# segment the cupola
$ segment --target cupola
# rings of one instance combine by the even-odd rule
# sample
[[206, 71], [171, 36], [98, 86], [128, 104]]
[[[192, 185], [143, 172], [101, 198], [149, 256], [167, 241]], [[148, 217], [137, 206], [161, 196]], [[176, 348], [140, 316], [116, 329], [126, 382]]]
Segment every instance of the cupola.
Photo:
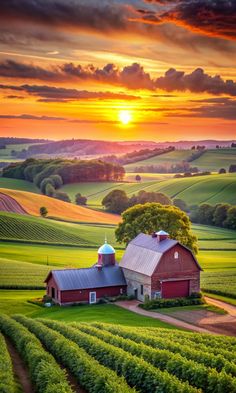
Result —
[[157, 241], [160, 242], [164, 240], [168, 239], [169, 235], [168, 233], [163, 230], [161, 230], [157, 232], [156, 231]]
[[111, 245], [107, 243], [107, 239], [105, 237], [105, 241], [104, 243], [98, 250], [98, 265], [104, 266], [113, 265], [115, 264], [115, 250]]

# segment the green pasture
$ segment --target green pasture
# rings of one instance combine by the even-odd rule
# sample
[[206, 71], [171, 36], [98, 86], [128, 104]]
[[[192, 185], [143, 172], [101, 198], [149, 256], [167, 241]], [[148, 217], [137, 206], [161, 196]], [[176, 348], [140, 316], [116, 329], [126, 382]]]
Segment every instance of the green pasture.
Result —
[[125, 166], [125, 170], [128, 172], [135, 172], [135, 168], [140, 166], [151, 165], [173, 164], [183, 161], [184, 161], [192, 154], [192, 150], [176, 150], [165, 154], [159, 155], [154, 156], [145, 160], [138, 161], [134, 163], [126, 165]]
[[0, 162], [3, 161], [11, 161], [15, 162], [18, 161], [22, 161], [20, 158], [20, 160], [16, 158], [11, 154], [12, 150], [19, 152], [25, 149], [27, 150], [29, 146], [40, 144], [38, 143], [27, 143], [23, 144], [10, 144], [6, 145], [6, 149], [0, 149]]
[[172, 177], [159, 177], [158, 180], [141, 181], [140, 183], [135, 182], [115, 183], [77, 183], [63, 186], [62, 190], [68, 193], [73, 202], [75, 198], [75, 194], [79, 192], [88, 198], [88, 206], [93, 207], [101, 207], [102, 199], [111, 191], [115, 189], [120, 189], [125, 191], [130, 197], [141, 190], [150, 191], [161, 192], [166, 194], [172, 198], [180, 198], [190, 205], [206, 202], [213, 204], [223, 202], [232, 204], [236, 204], [236, 174], [225, 174], [221, 175], [215, 174], [210, 175], [176, 179]]
[[112, 323], [130, 326], [147, 326], [152, 327], [175, 328], [168, 324], [152, 318], [146, 317], [136, 314], [112, 304], [90, 305], [66, 307], [55, 306], [51, 308], [44, 308], [27, 302], [35, 298], [40, 298], [46, 293], [42, 290], [35, 291], [23, 290], [13, 291], [15, 290], [0, 290], [0, 313], [4, 313], [9, 315], [21, 313], [33, 318], [42, 318], [53, 319], [66, 322], [78, 321], [83, 322], [97, 322]]
[[220, 149], [217, 149], [207, 150], [202, 156], [197, 159], [193, 161], [194, 166], [196, 166], [200, 169], [202, 170], [217, 171], [221, 168], [225, 168], [228, 171], [230, 165], [232, 164], [236, 164], [236, 149], [224, 148]]
[[0, 177], [0, 188], [4, 188], [8, 189], [25, 191], [35, 193], [40, 193], [40, 191], [33, 183], [23, 180]]

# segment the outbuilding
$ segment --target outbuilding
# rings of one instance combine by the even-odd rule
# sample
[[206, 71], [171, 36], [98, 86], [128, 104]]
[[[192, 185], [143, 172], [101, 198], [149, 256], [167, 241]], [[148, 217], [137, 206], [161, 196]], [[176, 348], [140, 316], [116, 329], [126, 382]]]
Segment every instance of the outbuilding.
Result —
[[47, 295], [51, 297], [56, 304], [63, 305], [68, 305], [81, 302], [93, 304], [97, 302], [100, 298], [108, 296], [108, 297], [117, 296], [121, 294], [125, 294], [127, 289], [126, 281], [122, 270], [115, 260], [115, 249], [105, 241], [105, 244], [98, 249], [98, 262], [90, 268], [75, 269], [53, 270], [49, 273], [45, 281], [47, 288]]
[[120, 264], [126, 278], [128, 294], [133, 295], [139, 300], [144, 301], [146, 297], [150, 299], [157, 298], [168, 298], [185, 297], [200, 291], [200, 271], [202, 270], [197, 260], [191, 250], [181, 244], [176, 240], [170, 239], [168, 234], [164, 231], [160, 231], [151, 235], [141, 233], [129, 243]]

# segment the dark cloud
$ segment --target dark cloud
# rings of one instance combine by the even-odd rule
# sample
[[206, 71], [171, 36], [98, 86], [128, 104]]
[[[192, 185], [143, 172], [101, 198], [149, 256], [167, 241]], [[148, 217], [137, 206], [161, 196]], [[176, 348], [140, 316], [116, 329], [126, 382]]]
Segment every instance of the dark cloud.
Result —
[[41, 67], [29, 64], [22, 63], [11, 60], [6, 60], [0, 63], [0, 76], [14, 78], [34, 79], [45, 80], [49, 80], [54, 79], [58, 77], [58, 73], [56, 71], [45, 69]]
[[203, 103], [206, 105], [201, 105], [198, 107], [187, 109], [187, 113], [175, 113], [167, 116], [181, 117], [185, 117], [206, 118], [220, 119], [229, 120], [236, 120], [236, 100], [224, 97], [217, 99], [210, 99], [195, 101], [196, 102]]
[[20, 115], [0, 115], [0, 118], [3, 119], [15, 119], [30, 120], [55, 121], [63, 121], [68, 119], [61, 117], [43, 116], [38, 116], [27, 114], [22, 114]]
[[166, 6], [168, 10], [163, 11], [162, 9], [157, 10], [155, 15], [147, 10], [142, 19], [147, 22], [152, 23], [160, 23], [171, 22], [175, 24], [183, 26], [193, 31], [211, 36], [221, 37], [225, 39], [236, 40], [236, 0], [230, 0], [183, 0], [171, 1], [167, 0], [153, 0], [152, 3], [158, 3]]
[[[179, 91], [189, 91], [195, 93], [207, 93], [216, 95], [227, 94], [232, 96], [236, 96], [236, 83], [232, 80], [223, 80], [220, 75], [212, 76], [206, 73], [203, 69], [199, 68], [188, 74], [182, 71], [178, 71], [173, 68], [169, 69], [164, 75], [156, 79], [151, 77], [140, 64], [136, 63], [119, 68], [113, 64], [108, 64], [100, 68], [91, 64], [86, 66], [69, 63], [47, 69], [31, 64], [27, 64], [6, 60], [0, 64], [0, 76], [12, 78], [18, 78], [31, 79], [64, 81], [70, 79], [74, 80], [95, 81], [104, 84], [116, 85], [132, 89], [146, 89], [151, 91], [155, 91], [161, 89], [168, 92]], [[133, 99], [138, 97], [128, 95], [105, 92], [97, 92], [80, 91], [73, 89], [67, 89], [45, 86], [32, 86], [24, 85], [23, 87], [15, 86], [14, 89], [19, 91], [23, 90], [36, 95], [38, 94], [41, 98], [49, 101], [57, 98], [57, 100], [89, 98], [118, 98]], [[167, 97], [171, 95], [167, 94], [168, 95], [161, 95]]]
[[60, 28], [75, 29], [80, 29], [82, 28], [90, 30], [109, 32], [114, 30], [119, 31], [127, 30], [128, 18], [137, 12], [130, 6], [125, 4], [106, 1], [66, 0], [48, 0], [45, 5], [45, 0], [20, 0], [1, 0], [0, 7], [0, 20], [4, 22], [6, 21], [20, 21], [20, 23], [30, 22], [30, 23], [43, 25]]
[[157, 78], [156, 83], [156, 87], [165, 90], [169, 92], [174, 91], [189, 91], [195, 93], [207, 93], [216, 95], [227, 94], [232, 96], [236, 96], [236, 83], [232, 80], [228, 80], [224, 81], [219, 75], [213, 76], [208, 75], [210, 74], [205, 73], [203, 69], [199, 68], [195, 70], [191, 73], [187, 74], [182, 71], [178, 71], [172, 68], [165, 73], [165, 76]]
[[21, 91], [33, 96], [39, 97], [41, 102], [67, 102], [80, 100], [93, 99], [118, 99], [133, 100], [141, 97], [121, 93], [103, 92], [93, 92], [85, 90], [80, 90], [48, 86], [28, 85], [14, 86], [16, 85], [7, 85], [1, 84], [0, 89], [5, 90]]

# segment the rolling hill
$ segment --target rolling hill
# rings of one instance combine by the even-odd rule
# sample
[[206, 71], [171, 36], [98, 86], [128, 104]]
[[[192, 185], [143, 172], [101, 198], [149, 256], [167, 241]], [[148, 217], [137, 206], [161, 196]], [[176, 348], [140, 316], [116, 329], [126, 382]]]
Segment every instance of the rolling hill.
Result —
[[101, 207], [101, 201], [108, 193], [114, 189], [123, 189], [129, 196], [141, 190], [149, 191], [162, 192], [173, 198], [180, 198], [186, 201], [190, 205], [206, 202], [213, 204], [223, 202], [232, 204], [236, 204], [236, 174], [226, 174], [220, 175], [217, 174], [213, 175], [176, 179], [172, 177], [161, 180], [143, 181], [139, 183], [78, 183], [67, 185], [62, 187], [62, 190], [68, 193], [73, 201], [76, 193], [79, 192], [88, 198], [88, 205], [94, 207]]
[[51, 216], [67, 220], [82, 222], [98, 223], [109, 224], [116, 224], [120, 221], [120, 217], [115, 215], [102, 212], [93, 211], [87, 208], [68, 203], [52, 198], [46, 196], [23, 191], [4, 189], [0, 189], [0, 192], [10, 197], [15, 199], [22, 207], [26, 212], [32, 215], [39, 216], [39, 211], [40, 207], [45, 206], [48, 211], [48, 215]]

